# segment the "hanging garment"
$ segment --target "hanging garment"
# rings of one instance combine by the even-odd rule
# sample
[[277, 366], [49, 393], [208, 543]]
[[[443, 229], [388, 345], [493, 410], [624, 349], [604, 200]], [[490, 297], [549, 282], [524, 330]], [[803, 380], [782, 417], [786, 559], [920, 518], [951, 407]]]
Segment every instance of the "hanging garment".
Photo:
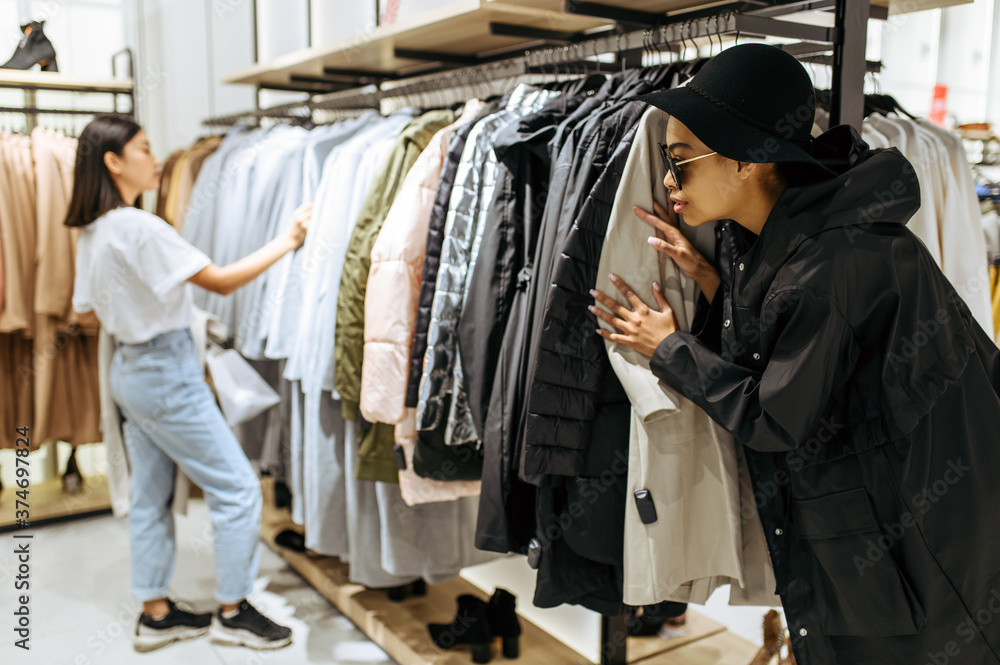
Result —
[[[303, 304], [306, 259], [307, 255], [316, 260], [316, 247], [310, 240], [319, 227], [320, 214], [328, 215], [315, 205], [306, 242], [308, 246], [285, 257], [273, 268], [270, 283], [275, 284], [270, 296], [275, 303], [267, 335], [265, 356], [269, 358], [291, 358], [299, 327]], [[317, 191], [325, 171], [324, 165], [333, 151], [371, 125], [381, 121], [377, 113], [371, 110], [354, 119], [314, 130], [306, 143], [302, 171], [302, 203], [318, 202]], [[318, 267], [310, 265], [310, 269], [314, 271]]]
[[[302, 201], [301, 183], [305, 147], [310, 132], [296, 126], [284, 134], [280, 150], [261, 156], [255, 174], [253, 189], [261, 194], [252, 200], [250, 206], [256, 211], [260, 234], [255, 241], [244, 246], [242, 251], [247, 255], [276, 238], [287, 233], [293, 222], [293, 213]], [[269, 270], [237, 292], [237, 318], [240, 326], [235, 330], [234, 348], [247, 358], [263, 361], [267, 334], [279, 295], [272, 286], [273, 277], [278, 269]], [[280, 261], [290, 261], [291, 257], [287, 253]]]
[[4, 307], [0, 314], [0, 333], [22, 331], [26, 339], [33, 337], [34, 292], [35, 288], [34, 265], [36, 254], [35, 193], [35, 181], [31, 153], [30, 139], [25, 136], [0, 133], [0, 233], [3, 237], [6, 290]]
[[[349, 432], [345, 425], [343, 438], [336, 436], [336, 431], [320, 428], [316, 418], [308, 419], [305, 414], [325, 413], [330, 408], [341, 409], [337, 394], [328, 400], [324, 395], [332, 390], [333, 350], [328, 340], [335, 330], [336, 300], [346, 248], [356, 220], [375, 175], [376, 168], [397, 136], [412, 118], [412, 110], [407, 110], [365, 126], [352, 139], [330, 153], [326, 161], [310, 228], [304, 248], [302, 316], [292, 355], [285, 367], [285, 376], [295, 379], [291, 416], [290, 446], [292, 469], [290, 488], [294, 497], [309, 495], [322, 510], [305, 512], [302, 501], [293, 501], [293, 516], [301, 520], [310, 536], [310, 541], [326, 553], [348, 557], [351, 548], [348, 525], [352, 485], [346, 474], [349, 467], [346, 460]], [[323, 460], [321, 467], [307, 463], [311, 460]]]
[[373, 147], [383, 136], [393, 140], [413, 117], [413, 109], [405, 109], [387, 118], [379, 118], [338, 149], [331, 152], [326, 161], [313, 210], [313, 216], [303, 249], [302, 304], [296, 336], [285, 372], [285, 379], [310, 381], [326, 390], [333, 390], [333, 381], [326, 382], [333, 372], [333, 346], [328, 342], [335, 332], [336, 301], [344, 266], [347, 246], [367, 191], [355, 192], [371, 182], [368, 176], [360, 177], [359, 170], [366, 155], [379, 154]]
[[[657, 516], [654, 522], [644, 522], [635, 501], [625, 501], [624, 590], [623, 603], [634, 606], [651, 605], [667, 600], [705, 604], [718, 586], [730, 585], [730, 604], [776, 605], [781, 603], [773, 591], [775, 583], [746, 465], [734, 439], [697, 406], [663, 384], [650, 372], [648, 358], [628, 347], [604, 339], [611, 365], [632, 403], [627, 498], [644, 491]], [[654, 303], [652, 282], [660, 284], [680, 330], [690, 330], [699, 293], [696, 283], [647, 244], [650, 235], [664, 235], [634, 215], [633, 205], [651, 212], [654, 200], [666, 209], [665, 171], [657, 148], [666, 135], [668, 115], [652, 106], [643, 115], [615, 197], [596, 274], [596, 288], [629, 306], [608, 276], [613, 273], [630, 285], [643, 302]], [[712, 257], [714, 236], [711, 226], [685, 227], [684, 231], [706, 256]], [[596, 317], [590, 323], [611, 329]], [[578, 284], [582, 292], [589, 284]]]
[[74, 445], [100, 441], [100, 406], [98, 398], [99, 372], [98, 368], [97, 329], [81, 329], [72, 308], [76, 246], [79, 231], [64, 225], [72, 191], [77, 141], [53, 130], [36, 127], [31, 134], [31, 149], [35, 172], [35, 210], [37, 258], [34, 268], [35, 283], [34, 396], [34, 428], [31, 435], [42, 441], [52, 439], [66, 441]]
[[429, 221], [447, 151], [455, 130], [473, 121], [486, 105], [476, 100], [469, 100], [457, 122], [437, 132], [410, 170], [388, 214], [371, 253], [372, 263], [366, 294], [365, 323], [365, 338], [360, 407], [363, 417], [370, 422], [395, 424], [394, 440], [402, 449], [407, 460], [405, 467], [398, 469], [402, 499], [409, 505], [449, 500], [479, 494], [479, 481], [460, 481], [449, 478], [448, 467], [441, 465], [439, 479], [418, 477], [413, 467], [413, 455], [416, 444], [415, 410], [405, 407], [407, 373], [417, 309]]
[[[554, 159], [553, 142], [561, 141], [573, 131], [566, 126], [574, 127], [607, 100], [616, 86], [611, 81], [594, 96], [602, 101], [588, 100], [561, 122], [549, 142], [550, 171], [544, 211], [526, 216], [526, 222], [538, 221], [537, 231], [529, 227], [520, 237], [526, 244], [513, 259], [518, 267], [518, 287], [512, 295], [509, 313], [502, 335], [496, 363], [497, 368], [483, 425], [484, 474], [476, 543], [479, 548], [500, 552], [515, 551], [525, 552], [536, 528], [533, 517], [536, 503], [535, 489], [523, 481], [519, 473], [520, 466], [519, 433], [523, 427], [522, 409], [527, 377], [527, 347], [533, 319], [535, 288], [538, 278], [538, 251], [544, 248], [558, 221], [563, 183], [576, 152], [569, 148]], [[513, 143], [509, 153], [513, 159], [521, 150], [540, 150], [541, 146], [534, 147], [530, 132]], [[492, 278], [484, 270], [472, 279], [480, 284]], [[612, 178], [608, 183], [611, 193], [607, 195], [610, 202], [618, 182]], [[596, 357], [607, 359], [599, 345]], [[534, 138], [547, 139], [545, 134], [535, 134]], [[630, 143], [623, 138], [613, 145]], [[538, 171], [524, 171], [525, 177]], [[552, 282], [544, 278], [546, 286]]]
[[[712, 302], [713, 325], [699, 338], [687, 332], [672, 333], [659, 345], [649, 365], [660, 380], [701, 407], [744, 445], [797, 663], [804, 665], [917, 663], [955, 638], [956, 625], [967, 627], [960, 648], [965, 662], [1000, 663], [1000, 627], [976, 622], [975, 614], [989, 605], [1000, 553], [989, 533], [1000, 491], [993, 480], [1000, 472], [990, 445], [1000, 425], [1000, 351], [977, 323], [922, 243], [904, 225], [921, 203], [915, 172], [897, 150], [869, 151], [853, 129], [841, 127], [828, 132], [854, 166], [841, 176], [812, 185], [787, 189], [779, 198], [756, 243], [730, 224], [721, 226], [723, 289]], [[876, 192], [899, 192], [874, 224], [858, 218], [857, 212], [877, 203]]]
[[[607, 163], [619, 138], [636, 125], [646, 108], [641, 102], [623, 101], [612, 96], [600, 109], [591, 114], [585, 122], [574, 129], [562, 150], [555, 168], [568, 163], [560, 207], [551, 204], [552, 190], [546, 210], [539, 250], [536, 254], [538, 276], [533, 282], [534, 294], [531, 332], [528, 347], [524, 423], [518, 428], [515, 444], [522, 477], [528, 478], [546, 474], [575, 476], [582, 473], [590, 424], [597, 416], [594, 399], [610, 404], [620, 397], [627, 401], [616, 378], [608, 373], [604, 345], [589, 339], [580, 342], [585, 358], [594, 362], [581, 382], [579, 367], [569, 368], [559, 360], [566, 343], [543, 323], [546, 311], [558, 306], [559, 290], [550, 286], [559, 281], [559, 273], [570, 271], [578, 259], [564, 260], [562, 249], [576, 216], [564, 212], [582, 209], [594, 183]], [[641, 80], [629, 89], [640, 95], [650, 89], [649, 83]], [[604, 218], [611, 212], [609, 208], [603, 212]]]
[[186, 150], [180, 149], [170, 154], [161, 169], [160, 185], [157, 194], [157, 201], [155, 210], [155, 214], [159, 217], [168, 221], [166, 216], [167, 202], [171, 186], [174, 169], [181, 157], [185, 154]]
[[474, 121], [456, 130], [446, 156], [431, 212], [425, 250], [425, 258], [421, 278], [418, 310], [411, 353], [411, 360], [407, 384], [406, 407], [416, 408], [418, 401], [418, 392], [437, 278], [450, 199], [461, 158], [468, 138], [477, 123], [498, 110], [498, 103], [487, 105]]
[[[364, 302], [371, 261], [371, 251], [388, 211], [408, 172], [436, 132], [455, 120], [452, 111], [431, 111], [416, 118], [400, 134], [386, 160], [381, 165], [356, 222], [346, 254], [337, 303], [335, 346], [335, 388], [342, 400], [345, 418], [356, 419], [359, 407], [364, 339]], [[395, 459], [392, 453], [393, 440], [392, 427], [368, 428], [359, 446], [361, 458], [358, 463], [359, 479], [398, 482]]]
[[470, 99], [458, 121], [437, 132], [409, 170], [391, 206], [371, 251], [371, 264], [365, 298], [365, 336], [360, 395], [360, 413], [369, 422], [396, 424], [404, 420], [406, 379], [426, 244], [427, 226], [448, 146], [455, 129], [473, 120], [485, 104]]
[[488, 207], [488, 215], [476, 265], [470, 272], [468, 290], [458, 324], [458, 340], [471, 420], [480, 441], [499, 357], [500, 346], [515, 293], [526, 286], [531, 274], [529, 260], [537, 240], [543, 207], [546, 199], [551, 162], [549, 145], [562, 123], [591, 96], [585, 93], [563, 95], [550, 101], [541, 109], [505, 126], [495, 137], [494, 147], [498, 160], [498, 183]]
[[[477, 123], [469, 136], [458, 168], [449, 206], [429, 328], [420, 384], [417, 411], [418, 430], [436, 429], [448, 415], [444, 408], [445, 399], [452, 391], [456, 343], [454, 327], [461, 310], [470, 263], [474, 260], [473, 251], [478, 249], [487, 204], [492, 198], [496, 160], [492, 147], [492, 139], [497, 130], [530, 110], [535, 110], [556, 93], [535, 89], [522, 84], [511, 93], [504, 109]], [[446, 432], [446, 442], [452, 443]]]
[[[907, 226], [926, 246], [938, 265], [966, 303], [981, 326], [988, 328], [991, 319], [987, 283], [987, 269], [985, 263], [971, 258], [985, 255], [985, 248], [978, 223], [979, 215], [971, 171], [961, 140], [951, 132], [939, 128], [926, 121], [915, 121], [901, 116], [873, 114], [865, 120], [863, 136], [873, 139], [872, 146], [898, 148], [916, 170], [921, 192], [921, 205]], [[883, 194], [881, 198], [888, 200], [890, 194]]]
[[176, 166], [171, 178], [166, 209], [167, 221], [179, 229], [182, 227], [193, 190], [201, 169], [208, 157], [212, 155], [218, 148], [222, 141], [222, 137], [212, 137], [197, 143], [182, 157], [186, 158]]
[[984, 255], [987, 251], [979, 222], [980, 212], [971, 169], [962, 139], [952, 132], [943, 129], [925, 120], [921, 119], [914, 122], [918, 129], [937, 139], [939, 143], [937, 166], [944, 162], [945, 168], [934, 169], [943, 176], [943, 208], [939, 221], [942, 240], [942, 270], [966, 302], [979, 324], [988, 331], [992, 318], [989, 303], [987, 266], [974, 258]]

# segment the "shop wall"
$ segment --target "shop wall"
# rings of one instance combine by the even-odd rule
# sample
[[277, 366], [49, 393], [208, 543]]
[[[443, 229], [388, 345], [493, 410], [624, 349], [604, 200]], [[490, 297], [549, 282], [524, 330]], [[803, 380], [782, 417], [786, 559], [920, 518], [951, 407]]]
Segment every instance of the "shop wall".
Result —
[[[45, 21], [45, 33], [55, 48], [60, 72], [70, 75], [109, 79], [112, 74], [111, 56], [134, 41], [131, 30], [133, 11], [133, 0], [108, 0], [101, 2], [90, 0], [0, 0], [0, 63], [6, 61], [15, 50], [21, 37], [20, 25], [31, 20]], [[35, 103], [41, 106], [71, 107], [75, 105], [106, 110], [113, 110], [110, 97], [101, 95], [83, 101], [73, 93], [42, 91], [36, 94]], [[41, 117], [43, 124], [77, 134], [89, 120], [85, 117], [51, 115]], [[25, 103], [22, 91], [7, 89], [0, 91], [0, 105], [19, 107]], [[23, 117], [8, 116], [0, 119], [0, 129], [11, 131], [24, 131]], [[119, 65], [124, 66], [126, 60], [122, 59]]]
[[1000, 47], [1000, 4], [995, 0], [976, 0], [969, 4], [896, 16], [884, 22], [881, 29], [881, 53], [869, 53], [869, 57], [881, 58], [886, 68], [880, 78], [882, 90], [895, 96], [905, 108], [914, 114], [924, 116], [930, 112], [934, 86], [939, 83], [948, 86], [946, 125], [985, 121], [1000, 125]]
[[251, 0], [134, 0], [137, 7], [139, 113], [141, 121], [150, 137], [156, 154], [163, 159], [172, 151], [189, 144], [203, 132], [201, 122], [204, 118], [253, 108], [254, 91], [246, 86], [223, 85], [218, 82], [221, 76], [253, 64], [253, 8]]

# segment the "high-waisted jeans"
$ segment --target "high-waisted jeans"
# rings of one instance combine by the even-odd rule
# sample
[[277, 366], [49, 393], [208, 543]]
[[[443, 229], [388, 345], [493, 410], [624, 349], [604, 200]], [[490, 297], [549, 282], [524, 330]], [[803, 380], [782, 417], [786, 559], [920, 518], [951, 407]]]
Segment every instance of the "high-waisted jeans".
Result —
[[171, 502], [177, 466], [204, 491], [211, 515], [217, 575], [216, 599], [221, 603], [235, 603], [249, 595], [258, 572], [260, 519], [262, 503], [259, 481], [244, 452], [221, 413], [206, 382], [189, 329], [166, 332], [143, 344], [119, 345], [113, 360], [109, 383], [114, 399], [125, 414], [124, 435], [128, 452], [131, 481], [131, 500], [129, 520], [133, 597], [141, 602], [166, 597], [175, 559], [175, 537]]

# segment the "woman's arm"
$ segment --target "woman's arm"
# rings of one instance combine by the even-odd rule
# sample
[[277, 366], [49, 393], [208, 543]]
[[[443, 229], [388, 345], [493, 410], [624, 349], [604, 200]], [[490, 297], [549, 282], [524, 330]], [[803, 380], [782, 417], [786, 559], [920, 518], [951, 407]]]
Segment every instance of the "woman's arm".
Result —
[[295, 210], [292, 227], [287, 233], [278, 237], [249, 255], [226, 266], [209, 265], [188, 279], [191, 283], [213, 292], [227, 295], [254, 280], [287, 253], [302, 246], [307, 231], [313, 204], [306, 204]]
[[[791, 451], [815, 433], [856, 364], [858, 350], [853, 341], [853, 332], [833, 302], [804, 288], [793, 287], [776, 294], [769, 303], [774, 322], [768, 334], [774, 341], [766, 366], [757, 370], [740, 364], [728, 353], [719, 355], [690, 333], [676, 331], [672, 312], [660, 293], [654, 289], [658, 310], [644, 305], [627, 284], [616, 277], [613, 281], [631, 303], [631, 310], [598, 291], [594, 297], [610, 311], [591, 309], [616, 331], [598, 330], [602, 337], [628, 346], [650, 357], [650, 370], [661, 381], [702, 408], [714, 420], [743, 443], [761, 452]], [[762, 320], [772, 318], [762, 311]]]

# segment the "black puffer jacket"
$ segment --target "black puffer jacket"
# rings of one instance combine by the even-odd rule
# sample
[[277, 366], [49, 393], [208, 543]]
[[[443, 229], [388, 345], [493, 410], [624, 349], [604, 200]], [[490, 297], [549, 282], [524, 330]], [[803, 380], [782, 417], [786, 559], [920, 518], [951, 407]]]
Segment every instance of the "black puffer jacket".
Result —
[[687, 396], [744, 444], [796, 658], [800, 665], [911, 665], [927, 663], [1000, 664], [1000, 548], [994, 535], [1000, 499], [1000, 454], [1000, 351], [976, 322], [921, 242], [904, 226], [921, 201], [913, 167], [895, 150], [869, 150], [853, 130], [840, 126], [823, 135], [854, 163], [844, 174], [827, 182], [788, 189], [782, 194], [755, 242], [726, 225], [721, 232], [721, 252], [726, 264], [723, 286], [712, 303], [711, 324], [698, 335], [681, 332], [668, 336], [656, 350], [650, 367], [661, 380]]
[[[647, 105], [641, 102], [613, 100], [577, 130], [562, 152], [572, 152], [575, 158], [569, 166], [559, 211], [553, 222], [547, 221], [538, 258], [538, 279], [535, 285], [534, 315], [529, 346], [526, 415], [521, 448], [521, 474], [526, 480], [544, 475], [578, 476], [583, 474], [591, 427], [600, 393], [625, 396], [616, 376], [606, 372], [608, 358], [600, 339], [591, 332], [596, 329], [596, 320], [585, 308], [591, 301], [588, 291], [594, 286], [603, 240], [600, 230], [606, 228], [611, 206], [581, 224], [587, 231], [568, 246], [566, 241], [572, 231], [581, 227], [577, 216], [594, 197], [594, 185], [626, 135], [634, 130]], [[561, 324], [568, 320], [581, 322], [581, 314], [590, 318], [591, 333], [583, 334], [583, 326], [567, 327]], [[612, 202], [621, 174], [606, 200]], [[639, 95], [649, 87], [641, 84], [632, 89]], [[581, 300], [573, 295], [584, 295], [588, 302], [580, 307]], [[586, 227], [600, 218], [593, 231]]]

